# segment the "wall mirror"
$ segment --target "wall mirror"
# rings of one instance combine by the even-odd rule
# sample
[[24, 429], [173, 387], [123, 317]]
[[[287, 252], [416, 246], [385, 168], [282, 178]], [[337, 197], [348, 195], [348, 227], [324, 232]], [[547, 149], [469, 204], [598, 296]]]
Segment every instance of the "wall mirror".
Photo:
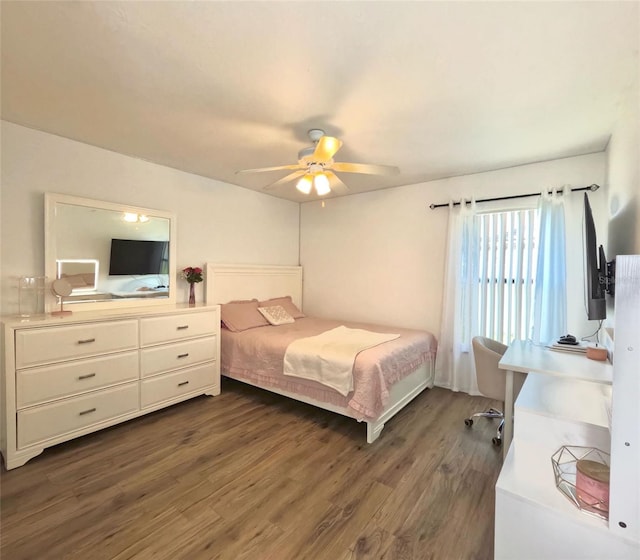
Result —
[[[52, 193], [45, 193], [45, 273], [49, 281], [64, 277], [72, 286], [72, 293], [64, 299], [65, 307], [75, 310], [105, 309], [175, 303], [175, 272], [176, 220], [173, 213]], [[47, 294], [46, 311], [54, 309], [56, 302], [52, 294]]]

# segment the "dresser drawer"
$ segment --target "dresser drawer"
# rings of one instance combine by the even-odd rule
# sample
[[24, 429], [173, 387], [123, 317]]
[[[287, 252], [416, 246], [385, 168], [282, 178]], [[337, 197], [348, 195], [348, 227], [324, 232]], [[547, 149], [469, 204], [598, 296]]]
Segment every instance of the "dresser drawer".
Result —
[[124, 382], [137, 380], [139, 359], [137, 350], [125, 353], [80, 360], [47, 366], [43, 366], [20, 370], [16, 373], [16, 393], [18, 409], [52, 400], [66, 397]]
[[134, 320], [126, 320], [78, 325], [22, 330], [16, 332], [16, 368], [20, 368], [112, 352], [136, 349], [138, 345], [138, 322]]
[[141, 346], [146, 346], [159, 343], [176, 341], [199, 336], [213, 335], [218, 331], [219, 323], [219, 314], [217, 310], [197, 313], [187, 313], [161, 317], [145, 318], [141, 319]]
[[206, 361], [216, 360], [216, 336], [211, 336], [204, 338], [142, 349], [140, 358], [141, 366], [141, 376], [144, 377]]
[[141, 388], [141, 404], [142, 408], [173, 399], [206, 387], [215, 386], [220, 382], [216, 378], [216, 371], [214, 363], [209, 363], [193, 367], [150, 378], [142, 381]]
[[97, 424], [101, 422], [139, 410], [139, 386], [136, 382], [126, 385], [105, 389], [84, 395], [49, 404], [22, 410], [17, 414], [18, 449]]

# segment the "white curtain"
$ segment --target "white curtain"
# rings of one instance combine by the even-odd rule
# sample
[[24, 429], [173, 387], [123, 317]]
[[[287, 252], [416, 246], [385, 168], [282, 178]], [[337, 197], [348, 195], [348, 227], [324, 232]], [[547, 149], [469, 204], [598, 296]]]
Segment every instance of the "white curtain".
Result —
[[544, 344], [550, 343], [566, 332], [567, 303], [565, 217], [564, 200], [569, 191], [565, 188], [564, 196], [561, 191], [551, 193], [543, 192], [539, 200], [540, 228], [534, 302], [534, 312], [532, 334], [533, 343]]
[[436, 360], [436, 375], [435, 384], [456, 391], [461, 391], [479, 396], [471, 347], [471, 338], [478, 330], [478, 284], [479, 264], [478, 260], [479, 224], [476, 215], [475, 200], [468, 205], [463, 198], [458, 208], [449, 203], [448, 241], [441, 329]]

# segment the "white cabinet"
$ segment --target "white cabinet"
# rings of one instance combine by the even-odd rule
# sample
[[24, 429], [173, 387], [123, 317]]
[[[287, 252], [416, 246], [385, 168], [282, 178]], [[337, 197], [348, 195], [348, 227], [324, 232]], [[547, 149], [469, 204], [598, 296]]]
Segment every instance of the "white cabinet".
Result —
[[571, 560], [633, 558], [634, 544], [618, 538], [610, 532], [606, 521], [582, 512], [556, 488], [551, 457], [562, 445], [596, 447], [608, 452], [610, 443], [607, 409], [612, 386], [530, 372], [516, 401], [514, 417], [514, 437], [496, 485], [495, 558], [502, 560], [535, 560], [544, 559]]
[[[533, 560], [640, 559], [640, 385], [638, 374], [640, 337], [640, 256], [619, 256], [617, 262], [614, 364], [590, 361], [584, 356], [560, 356], [541, 349], [531, 351], [531, 363], [536, 372], [529, 374], [515, 404], [513, 440], [496, 485], [495, 558], [501, 560]], [[556, 488], [550, 456], [563, 445], [594, 447], [611, 454], [610, 507], [608, 520], [592, 516], [580, 510]], [[541, 356], [546, 359], [545, 367], [536, 364]]]
[[27, 320], [9, 317], [3, 318], [3, 367], [0, 385], [2, 406], [0, 445], [6, 468], [11, 469], [20, 466], [52, 445], [113, 425], [201, 394], [216, 395], [220, 393], [219, 344], [220, 315], [218, 306], [178, 306], [133, 309], [116, 312], [81, 312], [65, 317], [40, 316]]
[[216, 389], [219, 393], [219, 331], [220, 319], [217, 307], [216, 310], [195, 314], [181, 314], [170, 316], [147, 318], [141, 320], [140, 374], [142, 379], [141, 388], [141, 408], [146, 409], [152, 407], [157, 408], [165, 403], [183, 399], [190, 395], [202, 394], [204, 388], [211, 384], [211, 368], [217, 368]]

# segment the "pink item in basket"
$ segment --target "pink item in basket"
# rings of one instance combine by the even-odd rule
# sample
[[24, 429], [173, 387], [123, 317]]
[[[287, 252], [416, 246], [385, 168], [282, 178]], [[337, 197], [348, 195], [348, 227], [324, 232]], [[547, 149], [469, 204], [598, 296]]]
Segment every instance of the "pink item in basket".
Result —
[[582, 459], [576, 462], [576, 484], [577, 498], [580, 504], [588, 509], [592, 508], [605, 513], [609, 511], [609, 487], [610, 469], [607, 465], [591, 460]]

